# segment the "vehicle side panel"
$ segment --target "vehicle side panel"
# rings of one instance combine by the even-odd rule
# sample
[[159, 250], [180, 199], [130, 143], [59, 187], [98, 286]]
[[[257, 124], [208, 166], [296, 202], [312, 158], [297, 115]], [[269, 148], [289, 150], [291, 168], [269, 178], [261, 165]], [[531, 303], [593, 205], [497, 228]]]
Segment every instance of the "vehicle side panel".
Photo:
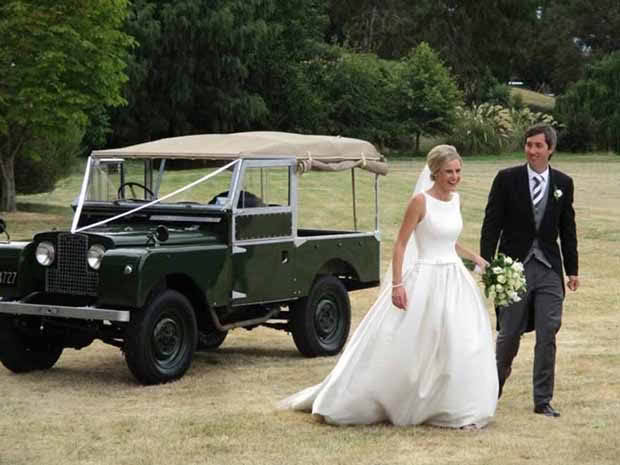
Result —
[[162, 279], [162, 270], [165, 270], [165, 275], [186, 275], [206, 294], [207, 301], [210, 306], [218, 306], [227, 305], [230, 301], [231, 277], [231, 268], [230, 249], [225, 245], [212, 245], [204, 247], [180, 247], [169, 250], [163, 248], [155, 250], [145, 258], [142, 264], [140, 298], [140, 303], [143, 304], [154, 286]]
[[[104, 262], [106, 266], [100, 277], [100, 295], [106, 295], [105, 300], [100, 302], [101, 306], [141, 308], [154, 288], [162, 283], [167, 276], [178, 275], [185, 276], [204, 292], [210, 305], [216, 306], [227, 305], [230, 300], [231, 274], [230, 251], [226, 245], [212, 245], [205, 247], [190, 246], [162, 247], [148, 250], [116, 249], [107, 253]], [[133, 272], [129, 275], [124, 274], [124, 269], [128, 265], [133, 267]]]
[[343, 269], [338, 264], [349, 265], [354, 272], [358, 281], [358, 288], [375, 286], [379, 282], [380, 252], [380, 244], [376, 236], [364, 236], [362, 237], [349, 237], [322, 239], [310, 239], [299, 246], [296, 252], [297, 280], [297, 290], [303, 296], [307, 295], [316, 276], [331, 263], [338, 269]]

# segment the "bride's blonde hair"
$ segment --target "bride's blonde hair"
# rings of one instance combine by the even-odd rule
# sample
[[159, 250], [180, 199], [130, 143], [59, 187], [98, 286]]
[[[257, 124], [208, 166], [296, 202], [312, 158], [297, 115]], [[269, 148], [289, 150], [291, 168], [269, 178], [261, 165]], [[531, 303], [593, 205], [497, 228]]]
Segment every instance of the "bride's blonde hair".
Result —
[[463, 162], [461, 157], [454, 146], [443, 144], [434, 147], [430, 150], [427, 156], [427, 162], [430, 172], [431, 172], [430, 177], [432, 181], [435, 181], [436, 175], [442, 167], [444, 163], [457, 160], [462, 164]]

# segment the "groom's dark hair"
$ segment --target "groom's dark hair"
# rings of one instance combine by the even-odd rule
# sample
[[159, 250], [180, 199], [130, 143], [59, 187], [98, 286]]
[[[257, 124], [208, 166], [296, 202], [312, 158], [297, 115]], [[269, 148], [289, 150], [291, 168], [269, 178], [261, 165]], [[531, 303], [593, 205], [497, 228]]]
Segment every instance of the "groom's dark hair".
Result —
[[547, 124], [542, 123], [531, 126], [527, 129], [524, 136], [524, 145], [528, 138], [540, 134], [544, 134], [545, 140], [548, 146], [552, 151], [549, 157], [550, 160], [557, 146], [557, 134], [554, 128]]

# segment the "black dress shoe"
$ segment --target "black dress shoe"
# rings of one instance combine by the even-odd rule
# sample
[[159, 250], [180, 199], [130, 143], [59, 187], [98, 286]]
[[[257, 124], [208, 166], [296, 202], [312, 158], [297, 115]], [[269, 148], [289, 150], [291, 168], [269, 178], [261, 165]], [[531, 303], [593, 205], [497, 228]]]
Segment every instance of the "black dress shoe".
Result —
[[560, 417], [560, 413], [554, 409], [553, 409], [549, 403], [544, 403], [546, 404], [542, 404], [535, 406], [534, 411], [534, 412], [538, 414], [542, 414], [546, 416], [556, 418], [556, 417]]

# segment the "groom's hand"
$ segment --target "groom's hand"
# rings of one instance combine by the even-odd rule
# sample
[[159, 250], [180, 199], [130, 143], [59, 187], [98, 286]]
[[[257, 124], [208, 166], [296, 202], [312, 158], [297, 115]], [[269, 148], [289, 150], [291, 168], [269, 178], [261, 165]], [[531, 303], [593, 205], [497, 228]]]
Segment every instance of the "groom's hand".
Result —
[[568, 277], [568, 281], [567, 286], [570, 290], [575, 291], [578, 289], [579, 285], [579, 280], [578, 276], [572, 275]]

